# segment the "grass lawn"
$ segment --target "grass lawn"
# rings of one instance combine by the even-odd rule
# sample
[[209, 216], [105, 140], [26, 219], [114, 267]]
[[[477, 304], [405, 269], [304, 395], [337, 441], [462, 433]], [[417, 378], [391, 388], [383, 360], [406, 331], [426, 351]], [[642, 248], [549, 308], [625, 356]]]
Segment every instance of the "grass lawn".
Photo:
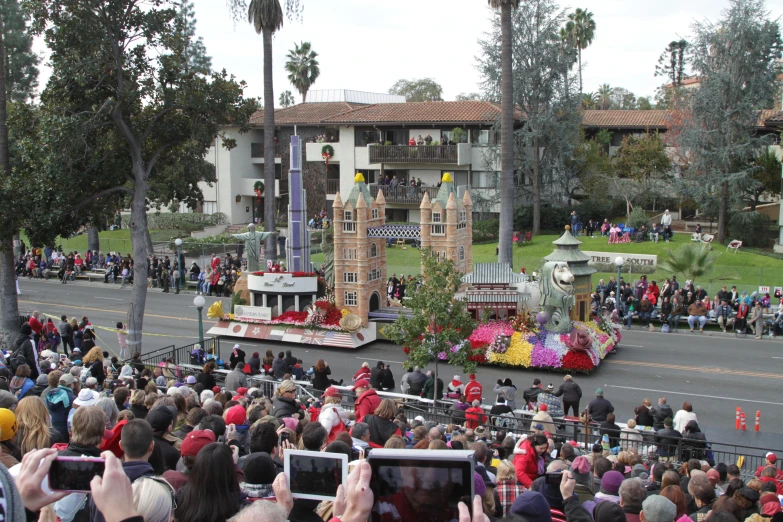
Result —
[[[106, 231], [99, 232], [100, 246], [101, 251], [106, 252], [112, 251], [119, 252], [123, 254], [132, 252], [129, 228], [120, 230]], [[87, 233], [70, 238], [58, 238], [56, 244], [62, 247], [63, 252], [74, 251], [82, 253], [87, 250]], [[153, 243], [162, 242], [168, 242], [171, 238], [182, 237], [186, 234], [180, 230], [174, 229], [162, 229], [160, 230], [151, 230], [150, 233]], [[29, 241], [23, 231], [20, 236], [24, 242], [29, 245]]]
[[[741, 250], [736, 255], [732, 252], [725, 252], [725, 248], [715, 244], [715, 251], [718, 255], [714, 269], [710, 276], [713, 281], [696, 281], [713, 296], [725, 283], [729, 288], [735, 284], [740, 291], [745, 290], [749, 292], [758, 290], [758, 286], [783, 286], [783, 260]], [[665, 254], [665, 248], [675, 249], [690, 242], [690, 234], [676, 234], [670, 244], [662, 241], [655, 243], [647, 242], [608, 245], [608, 238], [597, 237], [593, 238], [578, 237], [583, 243], [580, 249], [589, 251], [659, 255], [659, 263]], [[559, 236], [551, 235], [535, 236], [531, 244], [523, 247], [513, 247], [514, 269], [518, 270], [524, 266], [528, 274], [539, 269], [542, 259], [554, 250], [552, 243]], [[409, 247], [405, 250], [397, 247], [387, 248], [387, 274], [420, 274], [419, 250]], [[473, 263], [497, 261], [495, 243], [473, 245]], [[660, 269], [648, 275], [648, 279], [663, 281], [669, 274]], [[607, 279], [615, 273], [596, 273], [593, 277], [594, 286], [601, 277]], [[311, 260], [318, 267], [323, 259], [323, 254], [315, 254]], [[623, 276], [627, 281], [629, 274], [624, 268]], [[637, 274], [630, 274], [633, 279], [638, 279]], [[678, 275], [678, 281], [683, 276]]]

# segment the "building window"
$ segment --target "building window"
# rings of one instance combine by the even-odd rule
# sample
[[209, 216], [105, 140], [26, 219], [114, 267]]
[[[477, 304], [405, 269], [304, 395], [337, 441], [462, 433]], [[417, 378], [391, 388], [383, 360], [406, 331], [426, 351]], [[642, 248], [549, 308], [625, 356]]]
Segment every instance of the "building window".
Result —
[[216, 213], [217, 211], [217, 202], [215, 201], [203, 201], [202, 204], [202, 213], [211, 215]]
[[465, 229], [467, 226], [467, 216], [466, 211], [460, 211], [459, 216], [459, 221], [457, 225], [457, 230]]
[[344, 211], [344, 221], [353, 221], [353, 218], [352, 211]]
[[344, 272], [344, 283], [354, 283], [358, 282], [358, 274], [354, 272]]
[[370, 257], [373, 258], [377, 257], [378, 255], [378, 249], [376, 243], [372, 243], [370, 249]]
[[343, 259], [346, 260], [354, 260], [358, 259], [357, 254], [357, 249], [348, 249], [344, 248], [343, 251]]
[[379, 269], [373, 269], [369, 272], [368, 277], [368, 281], [373, 281], [381, 279], [381, 270]]
[[352, 211], [344, 211], [344, 220], [342, 229], [344, 233], [351, 233], [355, 234], [357, 229], [356, 222], [353, 222], [353, 215]]
[[358, 299], [357, 296], [357, 292], [353, 291], [344, 291], [344, 306], [357, 306]]
[[465, 259], [465, 251], [464, 246], [460, 246], [459, 249], [459, 261], [464, 261]]
[[471, 185], [474, 188], [499, 188], [499, 172], [472, 172]]
[[435, 223], [441, 223], [441, 213], [440, 213], [437, 212], [432, 214], [432, 222]]
[[374, 219], [378, 219], [379, 215], [378, 209], [377, 208], [373, 208], [372, 210], [371, 208], [371, 218]]

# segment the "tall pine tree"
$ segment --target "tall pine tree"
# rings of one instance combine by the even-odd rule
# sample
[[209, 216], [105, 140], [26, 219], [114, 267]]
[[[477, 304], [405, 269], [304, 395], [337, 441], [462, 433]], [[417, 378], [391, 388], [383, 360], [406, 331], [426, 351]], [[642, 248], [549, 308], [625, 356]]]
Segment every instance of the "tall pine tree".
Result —
[[184, 74], [194, 74], [209, 75], [211, 71], [211, 57], [207, 55], [207, 51], [202, 37], [196, 37], [196, 24], [195, 11], [192, 0], [182, 0], [182, 4], [178, 10], [176, 18], [176, 25], [178, 34], [185, 39], [184, 52], [185, 62]]

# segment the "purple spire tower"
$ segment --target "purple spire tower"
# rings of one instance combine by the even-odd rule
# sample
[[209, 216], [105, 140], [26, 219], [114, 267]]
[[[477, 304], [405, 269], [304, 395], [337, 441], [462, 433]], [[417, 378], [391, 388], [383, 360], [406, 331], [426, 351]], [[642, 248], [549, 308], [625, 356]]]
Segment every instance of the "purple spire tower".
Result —
[[286, 268], [288, 272], [312, 272], [312, 265], [310, 259], [310, 233], [307, 227], [306, 190], [304, 190], [301, 170], [302, 160], [301, 139], [296, 135], [291, 136], [290, 153], [291, 166], [289, 172], [289, 186], [290, 200], [288, 214], [288, 223], [289, 229], [286, 241]]

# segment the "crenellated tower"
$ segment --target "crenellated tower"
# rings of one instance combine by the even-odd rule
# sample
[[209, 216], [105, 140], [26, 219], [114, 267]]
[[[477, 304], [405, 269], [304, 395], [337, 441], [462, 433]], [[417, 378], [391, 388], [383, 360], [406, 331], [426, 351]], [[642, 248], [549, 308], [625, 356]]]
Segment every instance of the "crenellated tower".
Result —
[[434, 254], [440, 259], [449, 259], [453, 261], [457, 269], [464, 274], [472, 271], [472, 202], [468, 189], [461, 200], [457, 197], [457, 193], [450, 173], [444, 173], [438, 193], [434, 201], [430, 201], [429, 195], [425, 194], [420, 205], [421, 217], [421, 241], [422, 249], [431, 248]]

